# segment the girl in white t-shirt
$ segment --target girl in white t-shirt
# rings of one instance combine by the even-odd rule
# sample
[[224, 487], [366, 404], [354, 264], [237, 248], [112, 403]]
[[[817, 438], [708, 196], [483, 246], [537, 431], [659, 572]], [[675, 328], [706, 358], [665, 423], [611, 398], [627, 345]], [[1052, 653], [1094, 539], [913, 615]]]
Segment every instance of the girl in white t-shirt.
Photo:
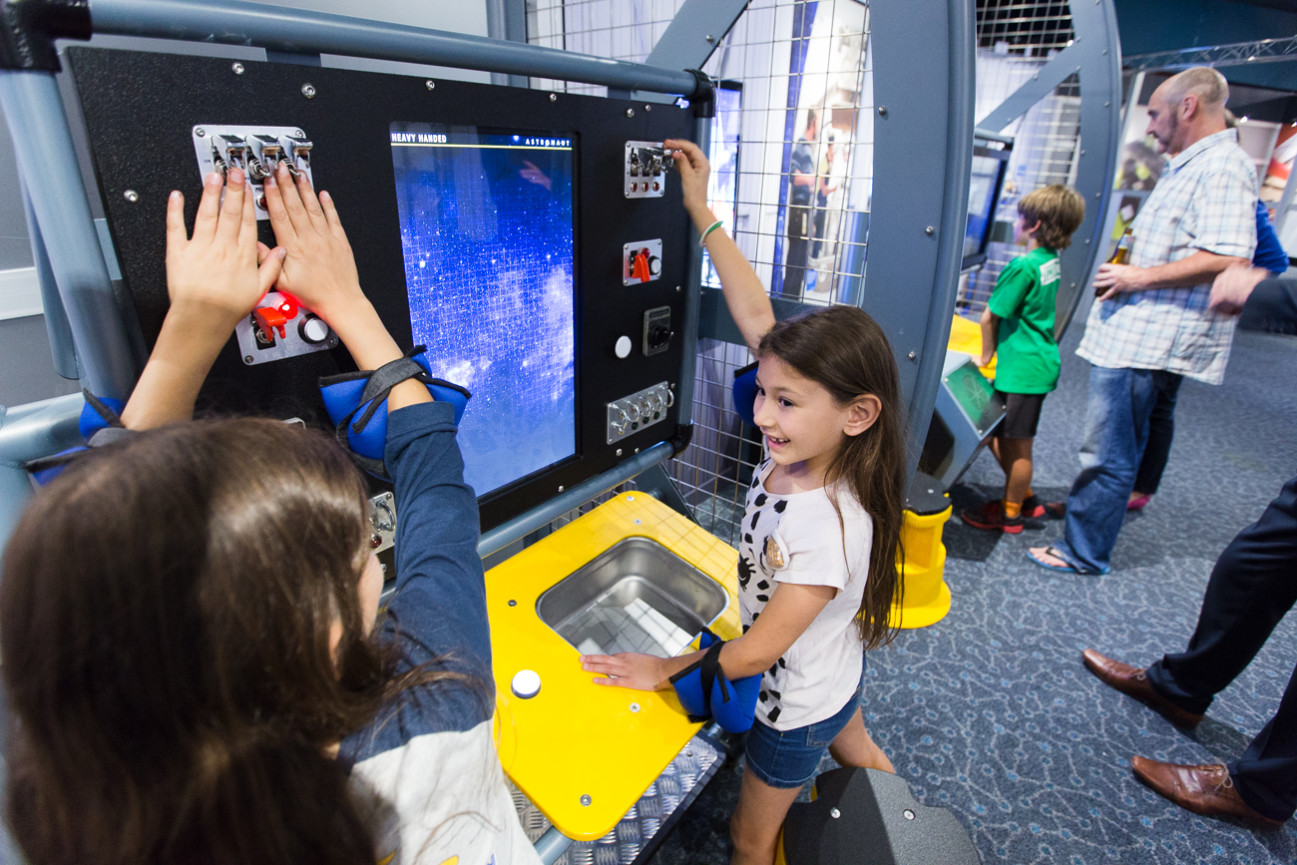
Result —
[[[859, 704], [865, 649], [888, 643], [897, 630], [888, 612], [902, 589], [895, 562], [903, 508], [905, 459], [898, 374], [888, 341], [877, 323], [855, 306], [834, 306], [776, 325], [770, 300], [753, 269], [706, 205], [708, 162], [692, 142], [668, 140], [663, 146], [675, 150], [686, 206], [718, 271], [730, 313], [759, 362], [754, 417], [764, 435], [767, 457], [756, 470], [741, 527], [739, 572], [742, 636], [723, 645], [720, 666], [731, 680], [762, 674], [755, 722], [744, 746], [747, 766], [731, 828], [735, 850], [732, 863], [773, 863], [780, 825], [802, 786], [814, 776], [826, 749], [839, 764], [895, 770], [865, 729]], [[672, 659], [639, 654], [582, 656], [584, 670], [602, 674], [597, 683], [649, 690], [669, 688], [671, 676], [698, 660], [700, 652]]]

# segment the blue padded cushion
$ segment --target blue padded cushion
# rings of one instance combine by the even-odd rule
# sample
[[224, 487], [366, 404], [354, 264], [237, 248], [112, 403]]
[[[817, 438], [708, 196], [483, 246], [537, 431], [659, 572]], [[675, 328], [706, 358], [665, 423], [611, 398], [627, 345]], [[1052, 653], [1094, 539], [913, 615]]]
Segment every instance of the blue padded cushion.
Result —
[[754, 405], [757, 388], [756, 377], [758, 364], [754, 362], [740, 369], [735, 371], [732, 389], [732, 395], [735, 411], [742, 420], [749, 425], [756, 426], [754, 418]]
[[725, 731], [738, 734], [747, 731], [752, 726], [759, 692], [761, 675], [756, 674], [731, 682], [720, 668], [719, 657], [723, 641], [719, 641], [713, 633], [705, 628], [700, 637], [700, 648], [707, 651], [701, 659], [670, 679], [683, 706], [692, 720], [698, 721], [713, 718]]
[[[357, 431], [355, 423], [350, 421], [365, 414], [370, 401], [361, 405], [360, 400], [369, 381], [367, 376], [338, 381], [320, 387], [327, 413], [335, 426], [347, 422], [347, 442], [354, 453], [373, 460], [382, 461], [386, 439], [387, 423], [386, 396], [380, 403], [363, 429]], [[452, 404], [456, 425], [460, 422], [469, 398], [463, 391], [435, 382], [425, 384], [434, 399]], [[431, 370], [425, 353], [420, 353], [411, 357], [431, 378]]]
[[[113, 418], [104, 417], [87, 398], [87, 402], [83, 406], [79, 419], [79, 431], [82, 438], [88, 442], [95, 433], [101, 430], [113, 425]], [[124, 408], [124, 401], [112, 398], [102, 397], [98, 399], [119, 416]]]

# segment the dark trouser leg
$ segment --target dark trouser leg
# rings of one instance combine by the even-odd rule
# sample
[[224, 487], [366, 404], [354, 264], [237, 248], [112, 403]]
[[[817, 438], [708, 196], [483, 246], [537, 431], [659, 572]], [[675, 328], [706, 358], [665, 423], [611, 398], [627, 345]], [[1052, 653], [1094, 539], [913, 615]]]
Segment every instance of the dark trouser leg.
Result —
[[[1250, 662], [1278, 623], [1297, 600], [1297, 478], [1291, 479], [1257, 522], [1241, 531], [1219, 557], [1208, 584], [1197, 627], [1185, 652], [1167, 655], [1148, 669], [1147, 676], [1156, 689], [1188, 710], [1205, 713], [1215, 694], [1224, 689]], [[1278, 712], [1231, 770], [1245, 800], [1267, 816], [1287, 819], [1297, 802], [1297, 685], [1291, 679]]]
[[1148, 495], [1156, 494], [1166, 465], [1174, 434], [1174, 412], [1179, 388], [1183, 378], [1179, 375], [1167, 373], [1164, 385], [1158, 392], [1149, 421], [1148, 438], [1134, 484], [1134, 491]]
[[788, 207], [788, 230], [787, 234], [788, 246], [782, 290], [784, 296], [797, 299], [801, 296], [808, 255], [808, 237], [810, 225], [810, 208], [802, 206], [792, 205]]
[[1263, 728], [1239, 760], [1229, 766], [1230, 773], [1242, 798], [1263, 815], [1279, 820], [1288, 820], [1297, 808], [1297, 670], [1295, 668], [1276, 714]]

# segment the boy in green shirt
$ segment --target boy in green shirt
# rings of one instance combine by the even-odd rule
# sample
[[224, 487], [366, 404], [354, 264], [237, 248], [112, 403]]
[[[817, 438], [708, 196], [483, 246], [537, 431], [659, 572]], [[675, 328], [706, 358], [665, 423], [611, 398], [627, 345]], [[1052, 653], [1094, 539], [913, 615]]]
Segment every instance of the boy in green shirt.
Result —
[[1007, 478], [1003, 501], [991, 501], [961, 512], [962, 522], [976, 528], [1015, 534], [1023, 532], [1026, 518], [1044, 517], [1046, 509], [1032, 492], [1032, 447], [1044, 398], [1057, 384], [1061, 362], [1054, 331], [1056, 295], [1060, 279], [1058, 252], [1067, 247], [1084, 216], [1084, 200], [1076, 191], [1060, 184], [1034, 190], [1019, 200], [1014, 242], [1026, 244], [1027, 253], [1009, 262], [1002, 271], [981, 318], [983, 352], [978, 364], [985, 368], [999, 352], [994, 388], [1005, 398], [1006, 414], [991, 447]]

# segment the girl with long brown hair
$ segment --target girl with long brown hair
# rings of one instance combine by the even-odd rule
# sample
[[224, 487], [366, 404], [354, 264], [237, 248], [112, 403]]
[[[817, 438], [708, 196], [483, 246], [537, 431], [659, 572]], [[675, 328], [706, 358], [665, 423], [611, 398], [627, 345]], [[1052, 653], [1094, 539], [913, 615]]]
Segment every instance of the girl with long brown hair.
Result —
[[273, 283], [330, 323], [362, 370], [377, 370], [403, 356], [361, 291], [351, 251], [330, 198], [282, 170], [264, 188], [279, 248], [258, 250], [255, 215], [241, 170], [207, 178], [190, 239], [178, 191], [168, 204], [167, 278], [171, 304], [152, 355], [120, 418], [135, 433], [78, 457], [34, 501], [6, 547], [0, 591], [0, 645], [9, 710], [7, 817], [31, 865], [210, 863], [347, 863], [539, 862], [517, 821], [494, 748], [491, 663], [474, 491], [464, 483], [453, 410], [413, 378], [394, 385], [387, 398], [386, 468], [395, 481], [398, 512], [396, 589], [382, 618], [377, 614], [383, 579], [370, 545], [365, 482], [346, 454], [326, 437], [268, 419], [188, 421], [202, 380], [233, 329]]
[[[835, 306], [776, 325], [770, 300], [752, 267], [706, 205], [708, 163], [698, 146], [686, 141], [666, 141], [663, 146], [675, 150], [686, 207], [716, 267], [731, 315], [758, 361], [754, 419], [763, 434], [767, 456], [754, 473], [740, 530], [738, 581], [743, 636], [722, 645], [719, 666], [730, 680], [761, 675], [755, 720], [745, 743], [746, 769], [732, 826], [735, 865], [774, 862], [777, 836], [790, 805], [828, 750], [840, 764], [894, 771], [891, 763], [865, 730], [860, 705], [865, 650], [890, 642], [898, 623], [888, 618], [893, 600], [901, 593], [896, 563], [904, 491], [905, 457], [898, 372], [887, 340], [878, 324], [856, 307]], [[648, 690], [670, 687], [671, 678], [698, 661], [701, 652], [675, 658], [631, 654], [583, 656], [583, 669], [600, 674], [597, 683]]]

